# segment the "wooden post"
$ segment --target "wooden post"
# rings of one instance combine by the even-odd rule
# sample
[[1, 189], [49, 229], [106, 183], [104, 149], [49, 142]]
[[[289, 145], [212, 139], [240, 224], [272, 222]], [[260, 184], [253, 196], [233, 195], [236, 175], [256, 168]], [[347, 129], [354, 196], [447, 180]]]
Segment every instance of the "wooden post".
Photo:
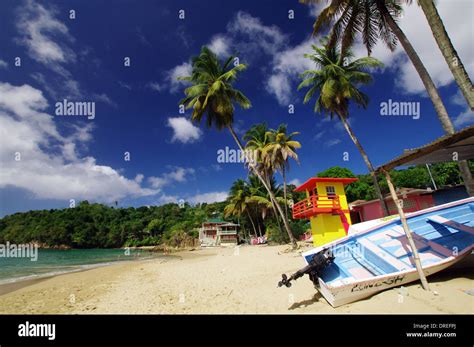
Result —
[[419, 275], [422, 285], [423, 289], [430, 291], [429, 286], [425, 275], [423, 271], [417, 248], [416, 247], [412, 237], [412, 231], [409, 229], [404, 212], [400, 204], [393, 184], [390, 176], [389, 172], [384, 169], [381, 170], [385, 175], [390, 192], [393, 200], [397, 209], [402, 225], [410, 246], [417, 271]]

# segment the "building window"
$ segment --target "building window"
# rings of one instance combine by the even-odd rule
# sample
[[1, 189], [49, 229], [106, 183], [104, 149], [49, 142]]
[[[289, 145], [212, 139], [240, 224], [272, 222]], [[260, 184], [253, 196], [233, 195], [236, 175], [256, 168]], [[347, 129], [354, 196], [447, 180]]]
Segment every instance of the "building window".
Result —
[[333, 186], [326, 186], [326, 192], [329, 198], [330, 197], [335, 197], [336, 193], [335, 191], [335, 187]]

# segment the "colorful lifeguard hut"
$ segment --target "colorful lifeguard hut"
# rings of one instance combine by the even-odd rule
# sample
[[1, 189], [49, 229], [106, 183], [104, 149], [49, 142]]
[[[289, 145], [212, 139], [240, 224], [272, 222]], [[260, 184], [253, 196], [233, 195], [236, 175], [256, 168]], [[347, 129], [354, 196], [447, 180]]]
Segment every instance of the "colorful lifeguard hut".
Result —
[[294, 190], [298, 192], [306, 192], [306, 199], [298, 202], [293, 205], [293, 219], [310, 219], [313, 241], [314, 246], [320, 246], [337, 239], [346, 236], [350, 225], [351, 225], [350, 212], [347, 201], [344, 188], [347, 185], [357, 180], [357, 178], [311, 178]]

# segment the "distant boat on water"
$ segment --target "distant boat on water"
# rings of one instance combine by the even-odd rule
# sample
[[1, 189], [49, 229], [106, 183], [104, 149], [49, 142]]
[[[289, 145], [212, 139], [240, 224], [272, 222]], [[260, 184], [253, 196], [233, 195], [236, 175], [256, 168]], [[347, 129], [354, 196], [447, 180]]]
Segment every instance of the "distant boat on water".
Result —
[[[289, 277], [285, 275], [279, 285], [291, 286], [290, 282], [306, 274], [310, 275], [316, 287], [330, 304], [335, 307], [369, 297], [383, 290], [415, 281], [419, 279], [410, 248], [399, 218], [395, 218], [322, 246], [302, 254], [308, 266]], [[424, 273], [428, 276], [446, 269], [471, 254], [474, 246], [474, 198], [468, 198], [408, 214], [407, 221], [420, 257]]]

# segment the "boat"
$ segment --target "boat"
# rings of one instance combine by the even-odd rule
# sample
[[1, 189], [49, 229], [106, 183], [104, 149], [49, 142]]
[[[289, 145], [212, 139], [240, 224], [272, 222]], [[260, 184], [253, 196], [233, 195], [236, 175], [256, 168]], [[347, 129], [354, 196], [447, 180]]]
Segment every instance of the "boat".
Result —
[[[290, 287], [293, 280], [308, 274], [317, 289], [332, 306], [336, 307], [364, 299], [384, 290], [406, 284], [419, 279], [410, 247], [399, 218], [394, 218], [365, 230], [360, 231], [303, 253], [303, 257], [307, 265], [290, 277], [283, 275], [279, 285]], [[423, 270], [426, 276], [431, 275], [450, 267], [472, 253], [474, 244], [474, 198], [473, 197], [406, 214], [407, 222], [412, 234], [413, 240], [418, 251]]]

